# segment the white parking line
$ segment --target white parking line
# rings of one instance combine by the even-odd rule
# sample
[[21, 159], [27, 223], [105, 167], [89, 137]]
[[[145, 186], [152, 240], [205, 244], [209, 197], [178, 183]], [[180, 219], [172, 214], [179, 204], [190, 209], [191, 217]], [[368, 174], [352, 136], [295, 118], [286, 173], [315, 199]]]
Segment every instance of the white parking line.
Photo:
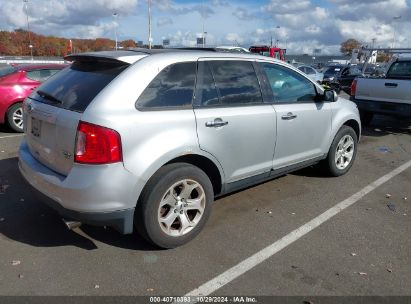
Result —
[[0, 139], [7, 138], [20, 137], [26, 135], [24, 134], [17, 134], [15, 135], [10, 135], [4, 136], [0, 136]]
[[277, 241], [258, 252], [197, 288], [185, 295], [188, 296], [205, 296], [209, 295], [240, 276], [251, 269], [260, 264], [278, 252], [299, 239], [334, 216], [355, 203], [372, 191], [394, 177], [410, 167], [411, 165], [411, 160], [378, 179], [343, 201], [334, 206], [318, 216], [285, 236]]

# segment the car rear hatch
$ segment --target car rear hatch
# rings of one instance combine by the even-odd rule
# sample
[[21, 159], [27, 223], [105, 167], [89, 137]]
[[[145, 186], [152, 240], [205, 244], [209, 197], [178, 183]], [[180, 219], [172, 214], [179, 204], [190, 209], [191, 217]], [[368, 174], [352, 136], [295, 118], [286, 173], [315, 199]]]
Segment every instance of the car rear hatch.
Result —
[[87, 54], [83, 56], [79, 55], [71, 57], [74, 61], [70, 66], [56, 74], [43, 84], [24, 101], [24, 125], [27, 143], [31, 153], [39, 162], [56, 172], [65, 176], [69, 173], [73, 165], [77, 130], [82, 114], [95, 97], [118, 75], [131, 64], [121, 60]]

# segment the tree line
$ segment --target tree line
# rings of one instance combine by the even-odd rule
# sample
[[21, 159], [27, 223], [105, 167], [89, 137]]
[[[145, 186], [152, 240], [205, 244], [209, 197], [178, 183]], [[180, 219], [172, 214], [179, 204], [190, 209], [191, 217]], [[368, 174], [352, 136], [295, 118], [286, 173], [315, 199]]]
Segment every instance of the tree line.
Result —
[[[94, 51], [113, 50], [115, 47], [115, 41], [110, 39], [103, 38], [91, 39], [70, 39], [52, 36], [47, 36], [38, 34], [21, 29], [18, 29], [14, 31], [0, 31], [0, 56], [31, 56], [31, 51], [29, 46], [31, 41], [33, 56], [61, 57], [71, 53], [76, 53]], [[137, 47], [137, 43], [133, 40], [130, 39], [118, 42], [118, 47], [129, 48]]]

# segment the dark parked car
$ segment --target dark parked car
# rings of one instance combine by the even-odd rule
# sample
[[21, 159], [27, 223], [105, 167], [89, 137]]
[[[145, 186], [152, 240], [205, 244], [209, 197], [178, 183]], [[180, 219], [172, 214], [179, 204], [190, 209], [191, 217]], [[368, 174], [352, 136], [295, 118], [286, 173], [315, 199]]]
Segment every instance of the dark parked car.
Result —
[[323, 82], [327, 84], [328, 84], [331, 82], [333, 82], [338, 73], [342, 72], [340, 71], [346, 66], [340, 65], [334, 65], [326, 68], [324, 72]]
[[68, 65], [61, 64], [35, 64], [31, 65], [6, 66], [0, 68], [0, 124], [7, 123], [15, 132], [23, 132], [23, 125], [22, 102], [32, 91], [34, 89], [51, 76]]
[[361, 67], [353, 65], [350, 66], [344, 67], [336, 76], [332, 82], [331, 83], [331, 87], [333, 87], [338, 93], [341, 89], [349, 94], [350, 94], [351, 86], [352, 83], [355, 78], [363, 76], [361, 69]]

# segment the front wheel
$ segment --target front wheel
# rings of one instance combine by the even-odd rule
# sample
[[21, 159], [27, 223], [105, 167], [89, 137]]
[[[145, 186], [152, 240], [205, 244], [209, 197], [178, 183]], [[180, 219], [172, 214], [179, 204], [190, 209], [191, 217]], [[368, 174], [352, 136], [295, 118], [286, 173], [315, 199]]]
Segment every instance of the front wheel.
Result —
[[11, 106], [7, 112], [7, 120], [8, 124], [14, 131], [19, 132], [23, 132], [23, 116], [22, 103], [20, 102]]
[[330, 175], [335, 176], [340, 176], [348, 172], [352, 166], [356, 157], [358, 137], [354, 130], [351, 127], [344, 125], [337, 133], [332, 143], [325, 161], [326, 168]]
[[150, 179], [145, 188], [138, 203], [135, 218], [135, 224], [138, 232], [150, 242], [155, 245], [162, 248], [174, 248], [182, 245], [188, 242], [197, 236], [204, 226], [210, 214], [212, 204], [214, 197], [212, 185], [207, 175], [199, 168], [189, 164], [183, 163], [173, 163], [163, 167]]

